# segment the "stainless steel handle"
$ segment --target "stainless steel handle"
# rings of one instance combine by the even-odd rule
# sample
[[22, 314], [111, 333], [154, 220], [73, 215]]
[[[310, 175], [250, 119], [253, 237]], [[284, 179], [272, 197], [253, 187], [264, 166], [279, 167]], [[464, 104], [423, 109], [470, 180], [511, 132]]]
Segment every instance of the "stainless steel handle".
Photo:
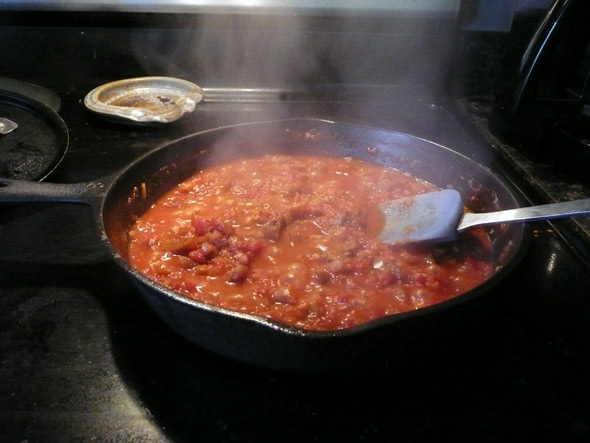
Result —
[[533, 206], [507, 210], [484, 213], [465, 213], [457, 229], [459, 231], [475, 226], [479, 226], [502, 223], [512, 223], [528, 221], [553, 219], [585, 214], [590, 214], [590, 199], [582, 199], [572, 201]]

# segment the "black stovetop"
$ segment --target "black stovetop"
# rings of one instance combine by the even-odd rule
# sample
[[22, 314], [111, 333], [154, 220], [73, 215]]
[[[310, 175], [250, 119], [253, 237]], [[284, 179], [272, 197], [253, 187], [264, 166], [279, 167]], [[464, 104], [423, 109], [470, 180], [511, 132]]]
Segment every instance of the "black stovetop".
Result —
[[[492, 291], [490, 312], [471, 320], [472, 333], [459, 339], [454, 351], [433, 352], [432, 358], [409, 362], [401, 354], [398, 365], [383, 374], [288, 374], [252, 367], [214, 355], [175, 334], [150, 311], [127, 276], [118, 268], [100, 241], [91, 210], [85, 206], [43, 203], [0, 206], [0, 441], [18, 442], [129, 441], [155, 442], [296, 441], [588, 441], [590, 434], [590, 316], [588, 246], [583, 230], [567, 221], [532, 223], [526, 234], [531, 238], [521, 264]], [[109, 123], [87, 112], [81, 101], [91, 88], [109, 80], [145, 74], [140, 59], [127, 63], [131, 54], [123, 44], [153, 44], [149, 32], [142, 41], [128, 39], [123, 25], [112, 29], [26, 29], [20, 25], [0, 29], [12, 47], [0, 49], [5, 61], [0, 74], [56, 88], [61, 100], [60, 114], [69, 129], [70, 143], [64, 160], [45, 181], [71, 183], [91, 181], [115, 172], [138, 156], [166, 142], [197, 131], [235, 123], [304, 116], [358, 123], [406, 132], [445, 145], [491, 167], [523, 193], [523, 200], [538, 203], [565, 197], [573, 189], [551, 175], [547, 165], [534, 165], [486, 132], [485, 117], [470, 114], [471, 106], [433, 98], [418, 91], [377, 89], [368, 95], [337, 91], [302, 94], [268, 90], [208, 89], [205, 101], [177, 123], [154, 127]], [[183, 67], [177, 64], [168, 74], [181, 77]], [[578, 185], [576, 197], [588, 196], [586, 188]], [[170, 26], [172, 39], [185, 31]], [[157, 68], [159, 58], [146, 51]]]
[[[60, 204], [4, 206], [0, 215], [0, 359], [0, 424], [3, 441], [418, 441], [430, 440], [529, 441], [550, 437], [582, 441], [590, 435], [590, 330], [586, 327], [590, 312], [587, 269], [559, 238], [559, 227], [540, 222], [530, 227], [531, 242], [524, 260], [509, 279], [495, 288], [501, 308], [464, 342], [455, 354], [438, 356], [433, 364], [408, 369], [401, 355], [399, 368], [378, 376], [303, 375], [279, 373], [251, 367], [211, 354], [173, 333], [148, 309], [127, 277], [117, 268], [99, 241], [90, 209], [83, 206]], [[407, 132], [450, 146], [480, 160], [495, 156], [447, 107], [419, 100], [407, 102], [403, 109], [388, 102], [365, 104], [293, 101], [285, 112], [273, 101], [231, 101], [232, 91], [210, 95], [223, 99], [207, 101], [177, 123], [153, 128], [108, 123], [87, 112], [80, 102], [84, 92], [80, 90], [65, 96], [60, 112], [70, 131], [70, 148], [64, 160], [48, 181], [61, 182], [89, 181], [114, 172], [140, 154], [160, 144], [196, 130], [275, 116], [310, 116], [363, 123]]]

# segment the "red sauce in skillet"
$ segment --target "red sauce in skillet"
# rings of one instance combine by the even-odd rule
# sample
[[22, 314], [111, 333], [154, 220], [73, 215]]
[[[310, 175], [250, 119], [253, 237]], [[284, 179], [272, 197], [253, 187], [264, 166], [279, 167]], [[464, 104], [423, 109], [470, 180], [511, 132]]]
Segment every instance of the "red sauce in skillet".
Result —
[[490, 245], [482, 231], [473, 231], [458, 241], [443, 245], [390, 246], [376, 240], [382, 221], [375, 205], [384, 200], [413, 195], [435, 189], [431, 185], [402, 172], [350, 158], [275, 155], [237, 161], [204, 170], [181, 184], [164, 196], [141, 217], [130, 231], [130, 261], [136, 268], [153, 280], [188, 297], [228, 309], [270, 318], [282, 323], [309, 330], [335, 330], [358, 325], [379, 317], [425, 307], [452, 298], [473, 288], [489, 278], [492, 272]]

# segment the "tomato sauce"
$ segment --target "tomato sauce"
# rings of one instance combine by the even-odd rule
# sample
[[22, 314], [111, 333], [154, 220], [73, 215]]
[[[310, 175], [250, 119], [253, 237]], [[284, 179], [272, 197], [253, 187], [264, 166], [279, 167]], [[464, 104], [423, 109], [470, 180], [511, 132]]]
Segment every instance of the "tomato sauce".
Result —
[[448, 244], [391, 246], [376, 240], [383, 221], [377, 206], [380, 202], [434, 190], [434, 186], [402, 172], [356, 159], [313, 156], [268, 155], [220, 165], [203, 170], [179, 185], [161, 198], [130, 229], [130, 262], [141, 272], [155, 281], [188, 297], [231, 310], [262, 316], [299, 328], [311, 330], [330, 330], [348, 328], [380, 317], [429, 306], [457, 296], [482, 283], [492, 274], [491, 249], [483, 231], [472, 231], [459, 240]]

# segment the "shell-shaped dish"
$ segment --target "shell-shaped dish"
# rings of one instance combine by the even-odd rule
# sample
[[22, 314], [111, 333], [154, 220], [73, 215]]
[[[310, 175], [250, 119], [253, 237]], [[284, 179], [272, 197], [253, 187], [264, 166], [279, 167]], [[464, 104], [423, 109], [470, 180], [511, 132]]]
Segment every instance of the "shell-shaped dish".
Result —
[[121, 120], [129, 123], [148, 124], [168, 123], [179, 119], [186, 113], [192, 112], [204, 96], [204, 91], [198, 86], [186, 80], [171, 77], [157, 76], [141, 77], [119, 80], [99, 86], [88, 93], [84, 100], [85, 106], [90, 110], [110, 119]]

